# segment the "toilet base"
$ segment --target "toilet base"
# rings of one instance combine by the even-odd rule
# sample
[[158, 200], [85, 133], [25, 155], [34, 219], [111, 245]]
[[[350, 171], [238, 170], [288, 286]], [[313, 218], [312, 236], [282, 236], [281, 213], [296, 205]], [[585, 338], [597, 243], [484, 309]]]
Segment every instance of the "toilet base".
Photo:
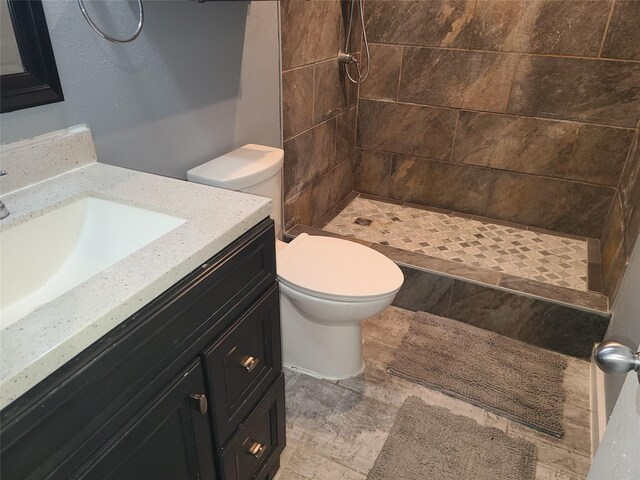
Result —
[[359, 374], [363, 371], [362, 355], [361, 322], [350, 324], [327, 325], [308, 320], [295, 306], [285, 294], [280, 295], [283, 364], [301, 372], [315, 377], [331, 380], [339, 380], [349, 378]]
[[336, 381], [348, 379], [361, 374], [364, 370], [364, 362], [362, 362], [361, 367], [359, 372], [354, 375], [350, 375], [346, 377], [329, 377], [318, 374], [320, 373], [315, 372], [283, 362], [283, 368], [302, 374], [316, 378], [331, 381]]

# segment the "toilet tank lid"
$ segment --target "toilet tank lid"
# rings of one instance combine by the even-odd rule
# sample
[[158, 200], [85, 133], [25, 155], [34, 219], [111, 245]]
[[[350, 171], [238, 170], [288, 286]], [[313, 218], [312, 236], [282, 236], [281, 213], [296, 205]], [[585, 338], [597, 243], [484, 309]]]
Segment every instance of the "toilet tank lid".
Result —
[[257, 184], [277, 174], [282, 168], [284, 157], [283, 149], [254, 144], [248, 144], [242, 147], [211, 160], [192, 169], [187, 172], [187, 179], [191, 181], [232, 190], [241, 190]]

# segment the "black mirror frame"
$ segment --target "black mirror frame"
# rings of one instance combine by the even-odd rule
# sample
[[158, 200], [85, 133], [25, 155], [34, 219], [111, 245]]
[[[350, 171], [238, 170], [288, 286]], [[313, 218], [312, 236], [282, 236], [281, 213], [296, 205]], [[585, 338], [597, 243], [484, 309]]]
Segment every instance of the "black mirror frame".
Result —
[[10, 112], [16, 110], [63, 101], [64, 99], [41, 0], [7, 0], [20, 54], [25, 71], [21, 73], [2, 75], [0, 79], [0, 113]]

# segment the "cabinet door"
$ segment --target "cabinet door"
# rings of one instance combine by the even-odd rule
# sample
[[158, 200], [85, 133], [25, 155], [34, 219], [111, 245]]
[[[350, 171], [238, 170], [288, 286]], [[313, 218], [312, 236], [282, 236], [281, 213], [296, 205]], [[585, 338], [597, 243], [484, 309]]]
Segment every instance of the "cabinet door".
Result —
[[147, 480], [215, 480], [213, 452], [209, 422], [207, 400], [205, 396], [203, 372], [198, 359], [168, 385], [166, 389], [151, 401], [146, 409], [126, 425], [122, 432], [105, 446], [100, 453], [90, 461], [76, 478], [89, 479]]

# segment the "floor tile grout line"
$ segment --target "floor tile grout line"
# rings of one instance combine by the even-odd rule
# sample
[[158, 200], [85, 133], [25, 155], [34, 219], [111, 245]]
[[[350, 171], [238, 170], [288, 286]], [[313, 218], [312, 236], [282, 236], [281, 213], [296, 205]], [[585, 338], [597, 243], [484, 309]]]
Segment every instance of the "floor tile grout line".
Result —
[[324, 453], [317, 450], [311, 446], [307, 446], [302, 442], [294, 440], [294, 443], [300, 448], [304, 448], [311, 452], [315, 455], [324, 459], [330, 462], [340, 466], [358, 474], [366, 476], [369, 472], [364, 472], [353, 467], [332, 457], [331, 457]]
[[[304, 448], [306, 452], [309, 452], [316, 456], [320, 457], [329, 462], [339, 466], [345, 468], [350, 471], [366, 477], [368, 472], [363, 472], [348, 465], [343, 462], [338, 461], [336, 458], [333, 458], [322, 452], [315, 449], [313, 446], [307, 445], [303, 441], [297, 440], [293, 440], [293, 445], [287, 445], [286, 447]], [[280, 471], [277, 472], [280, 474]]]

